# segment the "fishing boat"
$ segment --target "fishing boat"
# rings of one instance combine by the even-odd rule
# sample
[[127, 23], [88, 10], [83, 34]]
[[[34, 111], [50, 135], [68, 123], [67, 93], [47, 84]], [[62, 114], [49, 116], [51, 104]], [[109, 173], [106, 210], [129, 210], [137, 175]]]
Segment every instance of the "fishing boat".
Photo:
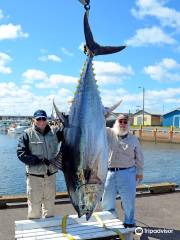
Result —
[[27, 123], [19, 123], [17, 124], [11, 124], [11, 125], [8, 129], [8, 133], [20, 134], [29, 127], [29, 124]]
[[7, 132], [7, 131], [9, 127], [9, 123], [5, 121], [1, 121], [0, 126], [0, 132], [3, 133]]

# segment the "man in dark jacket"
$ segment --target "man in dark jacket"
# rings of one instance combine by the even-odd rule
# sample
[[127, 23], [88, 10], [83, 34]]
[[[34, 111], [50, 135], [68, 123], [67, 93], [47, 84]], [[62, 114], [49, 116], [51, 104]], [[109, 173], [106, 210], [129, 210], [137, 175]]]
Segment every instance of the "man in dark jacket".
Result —
[[54, 215], [54, 209], [56, 178], [56, 173], [58, 169], [52, 164], [51, 164], [50, 160], [55, 158], [59, 151], [59, 144], [63, 139], [63, 133], [62, 129], [50, 127], [47, 121], [47, 113], [43, 110], [37, 110], [34, 114], [33, 122], [33, 126], [26, 130], [23, 134], [19, 139], [17, 150], [17, 156], [22, 162], [26, 164], [27, 184], [28, 210], [28, 217], [29, 219], [45, 217], [49, 217]]

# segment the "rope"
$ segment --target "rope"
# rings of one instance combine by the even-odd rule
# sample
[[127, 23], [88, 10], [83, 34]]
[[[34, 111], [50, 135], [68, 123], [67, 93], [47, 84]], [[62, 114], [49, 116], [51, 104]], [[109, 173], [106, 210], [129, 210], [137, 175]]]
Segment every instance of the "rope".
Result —
[[110, 230], [116, 233], [120, 239], [121, 240], [125, 240], [125, 239], [121, 232], [117, 229], [108, 228], [105, 224], [105, 222], [104, 224], [100, 217], [97, 213], [93, 213], [93, 215], [97, 221], [97, 222], [101, 224], [104, 229], [109, 230]]
[[63, 216], [60, 226], [61, 226], [63, 235], [64, 237], [68, 237], [66, 238], [70, 240], [75, 240], [75, 239], [72, 235], [68, 234], [66, 229], [67, 225], [68, 215], [64, 215], [66, 216]]
[[84, 6], [84, 7], [86, 11], [90, 10], [90, 0], [79, 0]]

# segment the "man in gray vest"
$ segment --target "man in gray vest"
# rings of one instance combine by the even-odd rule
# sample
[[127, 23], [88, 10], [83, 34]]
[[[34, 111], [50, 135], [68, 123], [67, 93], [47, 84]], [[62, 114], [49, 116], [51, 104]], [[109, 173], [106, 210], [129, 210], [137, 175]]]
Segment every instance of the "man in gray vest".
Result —
[[33, 122], [33, 126], [26, 130], [23, 134], [19, 139], [17, 150], [17, 156], [22, 162], [26, 164], [27, 182], [28, 213], [28, 219], [32, 219], [37, 218], [54, 216], [54, 208], [56, 179], [55, 174], [58, 170], [55, 166], [51, 164], [49, 160], [54, 159], [58, 153], [59, 149], [59, 144], [63, 139], [63, 133], [62, 129], [53, 128], [48, 125], [46, 112], [43, 110], [37, 110], [34, 114]]

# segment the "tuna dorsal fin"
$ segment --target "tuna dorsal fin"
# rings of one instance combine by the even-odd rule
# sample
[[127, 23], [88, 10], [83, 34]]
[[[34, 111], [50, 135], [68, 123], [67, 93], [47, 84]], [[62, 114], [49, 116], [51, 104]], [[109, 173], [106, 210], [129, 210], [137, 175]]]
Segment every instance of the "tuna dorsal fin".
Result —
[[62, 122], [64, 126], [67, 126], [68, 124], [68, 120], [65, 115], [61, 112], [59, 110], [55, 103], [54, 98], [53, 100], [53, 107], [57, 116], [61, 122]]
[[112, 112], [113, 111], [122, 103], [122, 100], [118, 101], [117, 103], [110, 107], [105, 107], [104, 114], [106, 119]]
[[85, 33], [86, 46], [90, 52], [91, 52], [93, 56], [98, 55], [110, 54], [118, 52], [124, 49], [127, 46], [102, 46], [95, 42], [94, 38], [89, 25], [88, 18], [88, 11], [86, 11], [84, 15], [84, 35]]

